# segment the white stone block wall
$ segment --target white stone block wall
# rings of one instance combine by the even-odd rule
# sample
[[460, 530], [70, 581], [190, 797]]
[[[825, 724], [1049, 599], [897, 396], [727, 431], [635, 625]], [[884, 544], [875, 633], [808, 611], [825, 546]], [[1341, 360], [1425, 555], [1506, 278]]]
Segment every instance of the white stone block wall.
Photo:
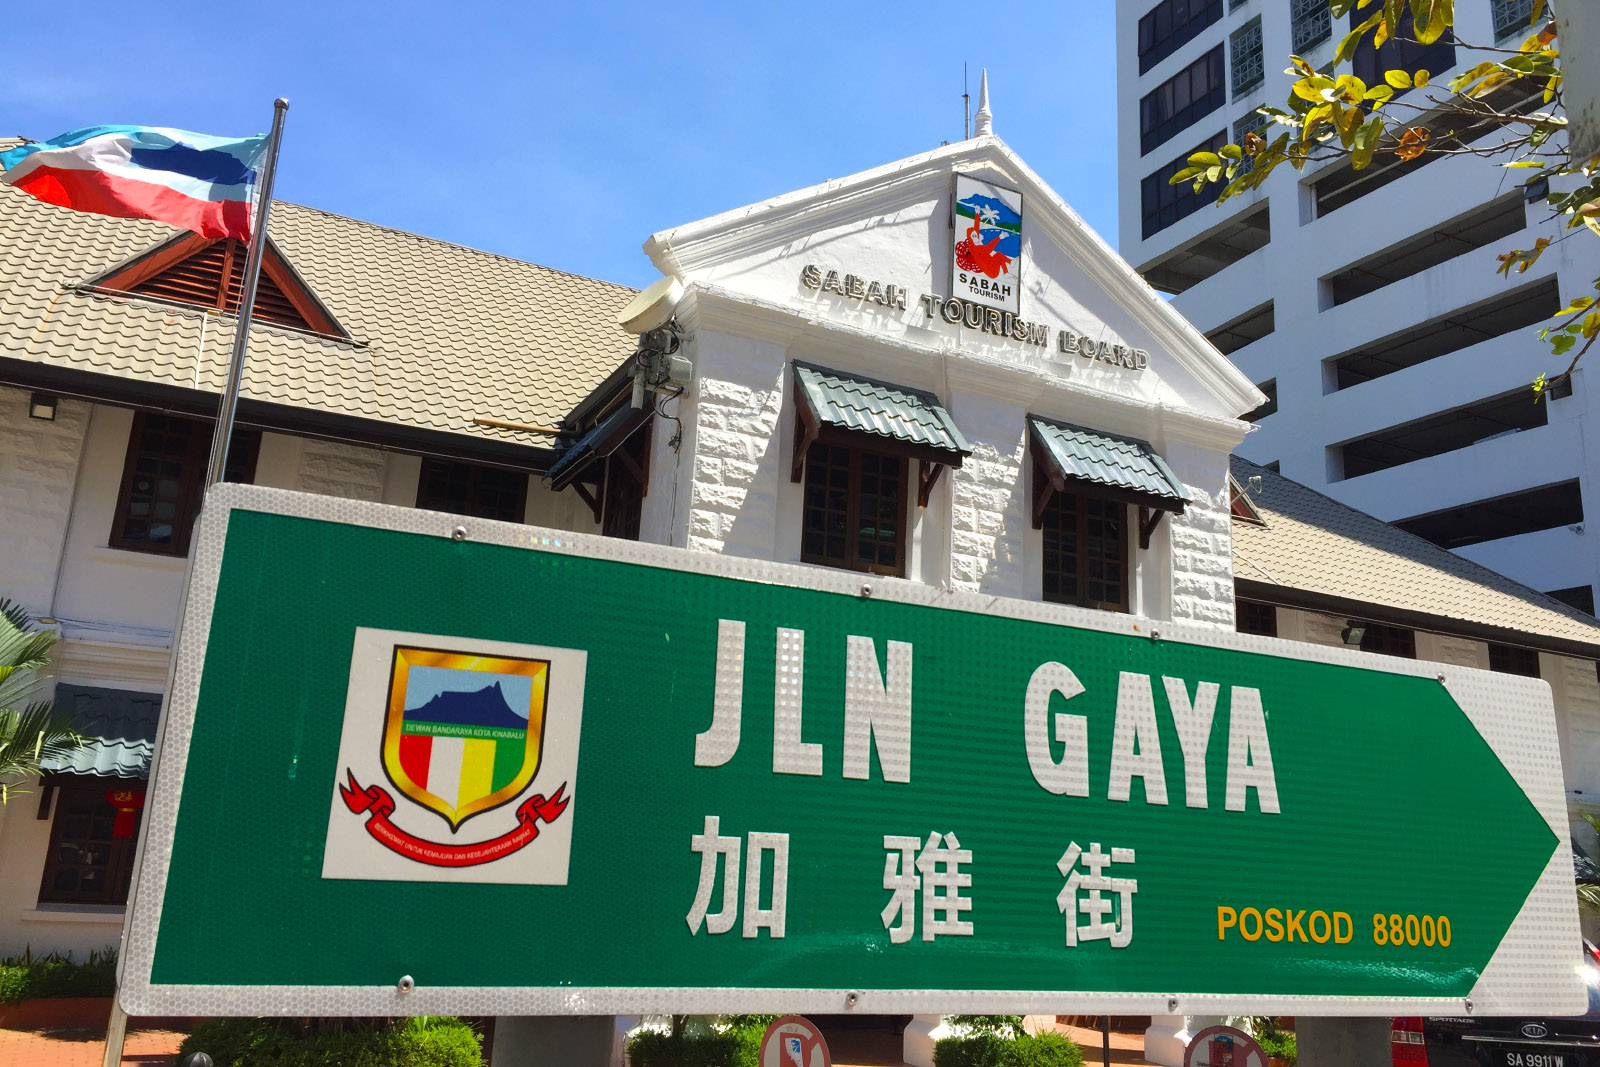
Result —
[[1032, 528], [1031, 485], [1026, 438], [1026, 411], [1018, 405], [1000, 403], [976, 396], [957, 396], [950, 399], [951, 414], [973, 450], [960, 468], [948, 470], [940, 479], [949, 491], [949, 585], [958, 590], [1033, 599], [1041, 596], [1040, 553], [1029, 549], [1042, 535]]
[[53, 608], [53, 596], [91, 405], [76, 400], [60, 399], [54, 421], [28, 418], [30, 392], [0, 387], [0, 542], [6, 549], [0, 564], [0, 596], [14, 599], [36, 614], [48, 614]]
[[368, 501], [382, 501], [384, 494], [386, 467], [386, 453], [377, 449], [318, 439], [305, 439], [301, 453], [298, 487], [301, 491]]
[[[1227, 456], [1177, 443], [1165, 450], [1164, 456], [1192, 499], [1181, 515], [1169, 515], [1162, 520], [1149, 550], [1157, 561], [1162, 557], [1160, 533], [1165, 530], [1171, 577], [1171, 618], [1229, 629], [1235, 626], [1234, 583]], [[1147, 602], [1146, 610], [1157, 618], [1164, 617]]]
[[[679, 474], [687, 474], [687, 506], [677, 509], [687, 522], [685, 545], [691, 549], [765, 559], [798, 559], [798, 540], [789, 554], [779, 526], [779, 496], [790, 483], [786, 457], [793, 431], [780, 416], [792, 413], [785, 403], [788, 385], [785, 352], [776, 345], [707, 332], [696, 339], [697, 365], [693, 393], [680, 398], [681, 417], [694, 428], [681, 452], [657, 457], [664, 469], [675, 463]], [[671, 493], [670, 484], [660, 491]]]

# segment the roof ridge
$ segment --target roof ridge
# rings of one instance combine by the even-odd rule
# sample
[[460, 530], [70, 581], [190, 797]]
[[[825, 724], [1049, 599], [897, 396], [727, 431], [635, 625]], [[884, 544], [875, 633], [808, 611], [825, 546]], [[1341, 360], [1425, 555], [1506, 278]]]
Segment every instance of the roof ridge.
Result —
[[[1567, 617], [1572, 621], [1589, 625], [1600, 625], [1600, 619], [1504, 574], [1381, 519], [1361, 509], [1340, 501], [1313, 487], [1235, 454], [1230, 458], [1299, 488], [1332, 504], [1341, 509], [1374, 522], [1432, 552], [1442, 553], [1462, 565], [1507, 584], [1536, 598], [1540, 605]], [[1274, 510], [1264, 504], [1258, 510]]]
[[330, 211], [326, 209], [274, 197], [274, 203], [313, 212], [326, 217], [354, 223], [362, 226], [480, 255], [576, 279], [595, 282], [629, 292], [641, 292], [638, 288], [607, 280], [579, 274], [531, 261], [412, 231]]

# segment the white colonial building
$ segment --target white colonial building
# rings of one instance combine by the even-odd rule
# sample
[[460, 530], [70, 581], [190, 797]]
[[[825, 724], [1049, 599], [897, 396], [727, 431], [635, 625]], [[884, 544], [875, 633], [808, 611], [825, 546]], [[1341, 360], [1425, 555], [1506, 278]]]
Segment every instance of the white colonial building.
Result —
[[[1600, 657], [1600, 625], [1487, 571], [1457, 575], [1447, 598], [1409, 606], [1402, 591], [1369, 605], [1306, 571], [1252, 587], [1248, 620], [1236, 610], [1235, 523], [1273, 523], [1271, 484], [1253, 512], [1229, 465], [1264, 394], [1101, 240], [989, 127], [986, 106], [974, 139], [656, 234], [644, 248], [670, 284], [639, 339], [614, 325], [633, 291], [287, 204], [274, 207], [264, 318], [253, 329], [231, 477], [264, 485], [631, 538], [698, 551], [859, 571], [864, 582], [902, 581], [1126, 614], [1130, 631], [1143, 620], [1181, 620], [1220, 629], [1272, 630], [1307, 641], [1337, 641], [1352, 618], [1395, 631], [1384, 651], [1422, 650], [1494, 667], [1493, 643], [1567, 679]], [[153, 225], [75, 214], [0, 191], [0, 539], [0, 593], [16, 598], [63, 634], [53, 672], [57, 697], [96, 741], [0, 812], [0, 952], [95, 949], [118, 940], [133, 851], [125, 793], [142, 794], [236, 297], [238, 248]], [[1572, 736], [1593, 736], [1596, 701], [1558, 688], [1558, 711]], [[1181, 1018], [1153, 1030], [1151, 1054], [1172, 1057]], [[907, 1056], [923, 1061], [933, 1016], [907, 1029]], [[1407, 551], [1382, 544], [1360, 564], [1379, 571]]]
[[[1600, 547], [1586, 520], [1600, 510], [1600, 483], [1593, 463], [1596, 401], [1581, 365], [1571, 384], [1536, 404], [1530, 386], [1537, 375], [1567, 367], [1537, 336], [1536, 327], [1572, 299], [1591, 293], [1600, 258], [1592, 239], [1560, 241], [1525, 273], [1496, 274], [1496, 256], [1553, 233], [1545, 203], [1524, 197], [1525, 171], [1505, 170], [1482, 158], [1426, 155], [1407, 163], [1383, 156], [1360, 172], [1338, 161], [1300, 173], [1283, 166], [1260, 189], [1216, 207], [1216, 190], [1166, 183], [1194, 151], [1238, 141], [1265, 122], [1254, 109], [1283, 105], [1291, 78], [1282, 73], [1291, 52], [1325, 68], [1351, 23], [1330, 18], [1327, 0], [1117, 0], [1119, 250], [1269, 396], [1241, 453], [1336, 498], [1592, 613]], [[1372, 83], [1387, 68], [1428, 69], [1436, 86], [1485, 55], [1454, 46], [1448, 38], [1432, 46], [1364, 46], [1355, 55], [1354, 72]], [[1530, 0], [1456, 0], [1455, 28], [1461, 42], [1514, 47], [1529, 34]], [[1496, 102], [1515, 107], [1531, 90], [1509, 85]], [[1467, 142], [1491, 131], [1458, 130]]]

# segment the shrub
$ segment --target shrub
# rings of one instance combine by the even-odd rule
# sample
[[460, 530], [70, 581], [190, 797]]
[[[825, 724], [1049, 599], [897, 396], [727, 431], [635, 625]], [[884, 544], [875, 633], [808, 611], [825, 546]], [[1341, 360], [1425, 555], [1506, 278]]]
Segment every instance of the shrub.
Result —
[[200, 1024], [180, 1045], [178, 1060], [194, 1052], [206, 1052], [218, 1067], [317, 1067], [333, 1063], [345, 1067], [484, 1067], [478, 1036], [468, 1025], [450, 1016], [374, 1023], [358, 1020], [313, 1020], [249, 1018], [214, 1019]]
[[1062, 1035], [1050, 1032], [1007, 1039], [991, 1032], [964, 1037], [943, 1038], [934, 1044], [934, 1067], [1083, 1067], [1082, 1049]]
[[1294, 1031], [1274, 1031], [1261, 1034], [1256, 1038], [1266, 1056], [1285, 1059], [1292, 1064], [1297, 1061], [1297, 1043]]
[[731, 1026], [722, 1032], [676, 1035], [648, 1030], [639, 1031], [630, 1039], [627, 1050], [631, 1067], [759, 1067], [760, 1042], [766, 1025], [751, 1024]]
[[70, 957], [55, 953], [35, 958], [29, 951], [20, 956], [0, 959], [0, 1004], [39, 998], [105, 997], [113, 995], [116, 969], [116, 949], [109, 947], [90, 953], [83, 962], [74, 962]]
[[1003, 1037], [1025, 1037], [1024, 1017], [1020, 1015], [951, 1015], [944, 1020], [950, 1025], [964, 1028], [973, 1033], [991, 1033]]

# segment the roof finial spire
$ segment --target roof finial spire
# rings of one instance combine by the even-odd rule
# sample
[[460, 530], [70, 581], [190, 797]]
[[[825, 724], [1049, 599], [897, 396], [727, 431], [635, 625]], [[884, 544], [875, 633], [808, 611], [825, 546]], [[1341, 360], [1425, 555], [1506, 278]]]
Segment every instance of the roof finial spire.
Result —
[[981, 78], [978, 108], [975, 117], [974, 136], [985, 136], [993, 134], [992, 119], [989, 103], [987, 80], [987, 71], [984, 67]]

